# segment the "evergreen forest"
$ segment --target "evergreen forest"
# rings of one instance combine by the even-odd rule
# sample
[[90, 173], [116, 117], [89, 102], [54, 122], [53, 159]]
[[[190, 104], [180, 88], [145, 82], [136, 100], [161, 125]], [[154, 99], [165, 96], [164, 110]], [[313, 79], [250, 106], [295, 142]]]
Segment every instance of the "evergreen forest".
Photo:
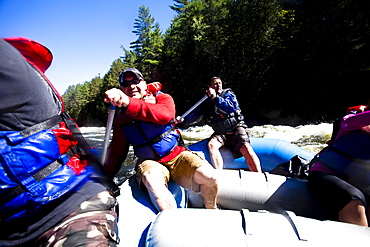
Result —
[[177, 115], [181, 115], [199, 100], [204, 94], [211, 77], [220, 76], [225, 84], [224, 88], [231, 88], [235, 92], [248, 125], [277, 124], [293, 125], [331, 121], [344, 113], [346, 108], [351, 106], [370, 103], [370, 1], [346, 0], [174, 0], [170, 8], [176, 13], [168, 30], [162, 31], [147, 7], [141, 6], [138, 10], [138, 17], [133, 22], [133, 32], [137, 37], [128, 48], [122, 47], [122, 54], [117, 54], [117, 59], [113, 61], [109, 70], [103, 77], [98, 76], [82, 84], [71, 85], [62, 96], [67, 110], [80, 126], [104, 126], [106, 122], [109, 106], [103, 102], [104, 93], [108, 88], [119, 87], [118, 75], [124, 68], [135, 67], [141, 70], [147, 82], [158, 81], [162, 83], [163, 91], [172, 95], [177, 106]]

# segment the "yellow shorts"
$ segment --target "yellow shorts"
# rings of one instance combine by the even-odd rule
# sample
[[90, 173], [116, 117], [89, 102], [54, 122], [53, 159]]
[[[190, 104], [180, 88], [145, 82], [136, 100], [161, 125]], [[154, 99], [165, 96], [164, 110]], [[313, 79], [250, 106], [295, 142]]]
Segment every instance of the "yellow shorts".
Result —
[[193, 181], [193, 177], [196, 170], [204, 164], [208, 165], [207, 161], [199, 156], [195, 153], [190, 151], [183, 151], [177, 156], [173, 159], [168, 162], [162, 163], [157, 162], [152, 160], [147, 160], [138, 165], [137, 170], [137, 178], [138, 182], [141, 186], [142, 175], [147, 171], [155, 167], [161, 170], [163, 174], [164, 179], [166, 183], [171, 179], [178, 184], [185, 188], [190, 189], [197, 191], [198, 189], [194, 188], [195, 184]]

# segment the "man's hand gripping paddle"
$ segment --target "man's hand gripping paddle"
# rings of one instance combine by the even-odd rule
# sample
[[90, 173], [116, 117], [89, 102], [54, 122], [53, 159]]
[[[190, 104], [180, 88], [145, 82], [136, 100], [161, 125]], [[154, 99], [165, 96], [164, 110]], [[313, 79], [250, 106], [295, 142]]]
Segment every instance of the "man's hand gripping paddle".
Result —
[[[114, 118], [116, 107], [117, 106], [110, 105], [110, 108], [107, 120], [107, 124], [106, 125], [104, 141], [102, 151], [101, 159], [101, 163], [104, 165], [106, 158], [107, 150], [109, 143], [111, 130], [112, 128]], [[162, 89], [162, 86], [160, 82], [153, 82], [146, 85], [148, 86], [147, 91], [152, 94], [155, 95]]]

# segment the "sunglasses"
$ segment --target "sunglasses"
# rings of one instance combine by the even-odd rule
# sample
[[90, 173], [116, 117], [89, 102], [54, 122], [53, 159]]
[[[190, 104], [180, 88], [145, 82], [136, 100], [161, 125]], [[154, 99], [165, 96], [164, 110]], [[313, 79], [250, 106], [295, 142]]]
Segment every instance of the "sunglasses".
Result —
[[134, 79], [130, 81], [125, 80], [121, 81], [120, 80], [120, 85], [123, 87], [127, 87], [132, 85], [136, 85], [140, 83], [141, 81], [142, 80]]

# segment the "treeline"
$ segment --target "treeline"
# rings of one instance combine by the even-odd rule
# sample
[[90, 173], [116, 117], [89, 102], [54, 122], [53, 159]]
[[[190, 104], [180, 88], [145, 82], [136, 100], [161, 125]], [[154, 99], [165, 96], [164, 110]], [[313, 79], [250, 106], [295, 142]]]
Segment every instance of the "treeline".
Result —
[[111, 68], [102, 78], [97, 77], [81, 85], [74, 85], [69, 87], [63, 97], [67, 109], [80, 125], [101, 126], [105, 124], [108, 108], [103, 102], [104, 92], [109, 88], [119, 86], [117, 82], [118, 75], [124, 68], [135, 67], [141, 70], [148, 82], [161, 81], [164, 91], [174, 96], [179, 116], [198, 101], [205, 93], [206, 85], [212, 76], [220, 76], [226, 84], [225, 87], [231, 87], [237, 95], [243, 112], [247, 116], [249, 125], [273, 123], [294, 125], [311, 122], [330, 121], [344, 112], [345, 108], [353, 105], [368, 103], [370, 88], [370, 2], [353, 0], [194, 0], [175, 0], [171, 9], [177, 13], [167, 31], [163, 34], [148, 8], [140, 6], [138, 18], [134, 21], [134, 29], [137, 39], [131, 43], [130, 49], [123, 48], [123, 56], [112, 63]]

